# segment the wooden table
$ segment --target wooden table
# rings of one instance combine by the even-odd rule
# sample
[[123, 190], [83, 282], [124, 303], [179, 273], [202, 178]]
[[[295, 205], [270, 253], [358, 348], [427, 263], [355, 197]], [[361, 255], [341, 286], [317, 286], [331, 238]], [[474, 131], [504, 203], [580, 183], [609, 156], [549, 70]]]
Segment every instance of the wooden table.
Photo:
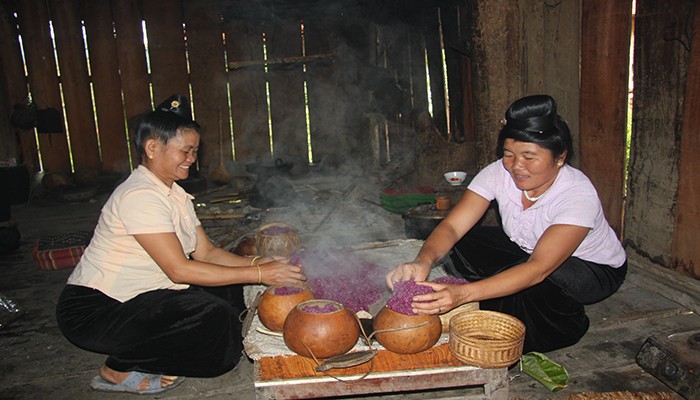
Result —
[[316, 365], [313, 360], [297, 355], [289, 356], [264, 357], [254, 361], [255, 371], [254, 382], [256, 399], [298, 399], [347, 396], [360, 396], [366, 394], [389, 394], [433, 389], [477, 388], [479, 392], [470, 395], [460, 396], [460, 399], [483, 399], [508, 400], [508, 375], [507, 368], [485, 369], [465, 365], [451, 355], [447, 344], [441, 344], [421, 353], [408, 355], [398, 354], [382, 349], [374, 358], [374, 364], [369, 374], [371, 363], [344, 369], [334, 369], [326, 371], [337, 378], [314, 371]]

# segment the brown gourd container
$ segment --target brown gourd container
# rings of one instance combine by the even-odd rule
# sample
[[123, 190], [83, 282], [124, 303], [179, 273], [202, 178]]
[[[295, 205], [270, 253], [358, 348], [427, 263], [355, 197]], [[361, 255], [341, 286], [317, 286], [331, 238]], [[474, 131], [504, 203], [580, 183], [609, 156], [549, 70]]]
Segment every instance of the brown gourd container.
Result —
[[[271, 286], [264, 291], [257, 308], [258, 317], [263, 325], [270, 330], [276, 332], [282, 332], [287, 315], [299, 304], [308, 300], [314, 299], [314, 295], [306, 285], [298, 286]], [[288, 294], [281, 294], [280, 293], [293, 291], [296, 293]]]
[[[283, 333], [284, 341], [288, 348], [301, 356], [319, 359], [324, 359], [347, 353], [355, 346], [359, 338], [359, 322], [352, 311], [335, 301], [318, 299], [306, 301], [297, 305], [288, 315], [284, 324]], [[325, 312], [318, 312], [323, 308]]]
[[[373, 324], [374, 336], [381, 345], [393, 352], [403, 354], [414, 354], [428, 349], [434, 346], [440, 338], [442, 331], [442, 325], [439, 317], [435, 315], [408, 315], [396, 312], [387, 307], [383, 307], [373, 320]], [[377, 332], [386, 329], [392, 330], [397, 329], [399, 330], [384, 332]]]
[[287, 224], [281, 223], [270, 223], [260, 227], [255, 236], [255, 245], [258, 255], [263, 256], [272, 256], [289, 257], [300, 249], [300, 237], [296, 229]]

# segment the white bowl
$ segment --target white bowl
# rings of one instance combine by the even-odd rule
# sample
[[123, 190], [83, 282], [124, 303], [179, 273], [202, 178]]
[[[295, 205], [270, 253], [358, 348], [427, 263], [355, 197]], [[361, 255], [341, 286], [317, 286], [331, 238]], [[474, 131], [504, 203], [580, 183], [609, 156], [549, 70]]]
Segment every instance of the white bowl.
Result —
[[458, 186], [462, 184], [462, 183], [465, 179], [467, 174], [463, 171], [451, 171], [444, 174], [444, 177], [447, 182], [454, 186]]

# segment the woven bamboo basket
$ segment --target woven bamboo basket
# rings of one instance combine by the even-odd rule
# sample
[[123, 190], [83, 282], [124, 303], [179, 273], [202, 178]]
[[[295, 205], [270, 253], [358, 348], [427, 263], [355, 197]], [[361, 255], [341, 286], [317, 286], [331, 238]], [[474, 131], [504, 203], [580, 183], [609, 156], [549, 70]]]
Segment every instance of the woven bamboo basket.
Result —
[[498, 368], [507, 367], [515, 363], [522, 355], [525, 332], [525, 326], [519, 319], [503, 313], [483, 310], [474, 310], [460, 313], [452, 317], [450, 321], [449, 346], [451, 353], [458, 359], [464, 363], [482, 368]]
[[296, 229], [284, 223], [269, 223], [259, 228], [256, 234], [255, 239], [256, 247], [258, 255], [263, 256], [275, 256], [288, 257], [295, 253], [300, 247], [300, 237]]
[[459, 306], [443, 314], [439, 315], [441, 321], [442, 327], [442, 333], [449, 333], [449, 324], [452, 317], [460, 313], [468, 311], [477, 310], [479, 309], [479, 302], [471, 302]]

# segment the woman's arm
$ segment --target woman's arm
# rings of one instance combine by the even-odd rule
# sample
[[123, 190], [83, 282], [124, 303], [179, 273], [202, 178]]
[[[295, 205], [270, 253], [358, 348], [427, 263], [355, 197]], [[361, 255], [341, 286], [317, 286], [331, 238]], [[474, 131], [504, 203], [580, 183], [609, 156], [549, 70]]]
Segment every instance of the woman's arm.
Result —
[[[203, 286], [218, 286], [242, 283], [264, 283], [269, 285], [290, 284], [302, 282], [306, 279], [301, 268], [297, 266], [292, 266], [276, 261], [272, 261], [262, 264], [250, 266], [250, 259], [231, 254], [227, 255], [221, 254], [226, 251], [222, 249], [217, 250], [204, 235], [206, 244], [201, 245], [201, 236], [196, 250], [192, 255], [194, 259], [188, 259], [184, 254], [180, 243], [175, 233], [158, 233], [154, 234], [140, 234], [134, 236], [137, 241], [172, 281], [178, 283], [193, 284]], [[236, 265], [240, 268], [230, 268]]]
[[586, 236], [591, 229], [585, 227], [570, 225], [551, 225], [544, 233], [537, 243], [533, 252], [527, 261], [486, 279], [477, 282], [461, 285], [442, 285], [425, 282], [437, 292], [425, 295], [415, 296], [413, 305], [416, 313], [431, 314], [450, 309], [465, 303], [500, 297], [515, 293], [540, 283], [570, 257]]
[[412, 279], [416, 281], [422, 281], [426, 279], [433, 264], [447, 254], [457, 241], [479, 221], [489, 207], [490, 201], [467, 189], [461, 199], [447, 216], [431, 233], [424, 243], [414, 261], [400, 265], [390, 272], [386, 277], [387, 284], [391, 287], [396, 282]]

